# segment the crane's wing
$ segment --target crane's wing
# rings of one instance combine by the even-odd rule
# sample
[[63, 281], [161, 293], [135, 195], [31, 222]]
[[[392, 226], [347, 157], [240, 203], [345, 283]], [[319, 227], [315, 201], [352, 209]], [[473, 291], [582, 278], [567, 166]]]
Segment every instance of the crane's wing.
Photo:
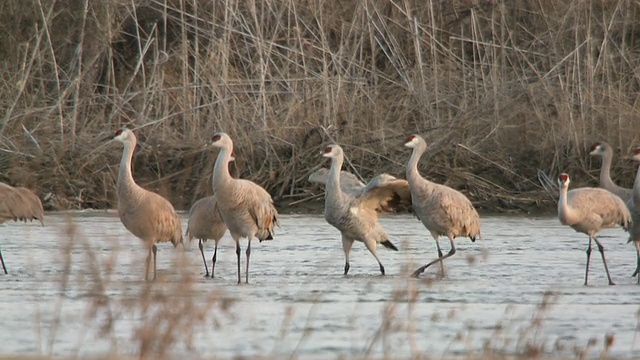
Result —
[[591, 214], [601, 219], [603, 227], [611, 227], [617, 224], [621, 225], [627, 231], [632, 224], [632, 218], [629, 209], [622, 199], [618, 196], [605, 189], [599, 188], [577, 188], [569, 191], [567, 195], [567, 200], [572, 207], [579, 208], [585, 214]]
[[405, 179], [398, 179], [392, 176], [385, 174], [381, 174], [371, 180], [363, 190], [361, 195], [355, 200], [356, 204], [362, 209], [369, 210], [374, 210], [379, 213], [386, 213], [394, 211], [402, 206], [409, 207], [411, 204], [411, 195], [408, 183]]
[[[346, 171], [341, 171], [340, 176], [340, 187], [343, 192], [351, 196], [355, 197], [359, 195], [363, 190], [365, 188], [365, 184], [360, 181], [355, 175]], [[310, 182], [325, 185], [328, 179], [329, 170], [325, 168], [320, 168], [311, 174], [308, 179]]]

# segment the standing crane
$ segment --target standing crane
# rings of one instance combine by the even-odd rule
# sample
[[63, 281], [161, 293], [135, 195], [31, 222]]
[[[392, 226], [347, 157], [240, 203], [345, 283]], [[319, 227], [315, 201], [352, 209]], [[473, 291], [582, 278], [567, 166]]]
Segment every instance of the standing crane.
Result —
[[203, 243], [210, 239], [214, 240], [215, 247], [212, 259], [211, 278], [214, 278], [214, 271], [217, 258], [217, 252], [218, 244], [228, 229], [221, 216], [218, 208], [216, 195], [212, 195], [200, 199], [193, 204], [190, 210], [186, 234], [188, 237], [189, 242], [196, 237], [199, 241], [199, 247], [202, 257], [206, 273], [205, 277], [209, 277], [209, 273], [203, 249]]
[[[326, 171], [317, 172], [311, 175], [309, 180], [313, 182], [324, 183], [326, 187], [324, 216], [327, 222], [340, 231], [342, 235], [342, 242], [345, 259], [344, 275], [347, 275], [350, 268], [349, 256], [352, 245], [356, 240], [364, 243], [378, 263], [381, 274], [385, 276], [385, 270], [376, 253], [377, 243], [397, 252], [397, 247], [389, 241], [389, 237], [378, 221], [378, 213], [391, 211], [401, 204], [410, 202], [410, 195], [407, 181], [384, 174], [379, 175], [366, 185], [362, 185], [352, 174], [341, 171], [344, 160], [344, 154], [342, 148], [338, 145], [334, 144], [326, 147], [322, 156], [331, 158], [331, 167], [327, 176], [325, 178]], [[345, 175], [346, 181], [342, 181], [341, 175]]]
[[[638, 276], [637, 281], [640, 285], [640, 275], [638, 275], [640, 268], [640, 166], [638, 168], [632, 191], [632, 196], [626, 203], [630, 211], [632, 219], [632, 223], [629, 229], [629, 242], [633, 242], [636, 249], [637, 255], [636, 268], [631, 277]], [[640, 163], [640, 147], [637, 147], [634, 151], [632, 158], [633, 161]]]
[[[455, 254], [454, 238], [462, 236], [470, 238], [473, 243], [477, 237], [481, 237], [479, 215], [469, 199], [462, 193], [449, 187], [429, 181], [420, 175], [417, 168], [417, 164], [427, 147], [425, 140], [417, 134], [409, 135], [405, 146], [413, 149], [411, 156], [406, 165], [406, 175], [411, 193], [412, 205], [415, 213], [418, 218], [431, 234], [436, 242], [438, 253], [438, 258], [414, 271], [412, 276], [417, 277], [434, 263], [440, 262], [442, 274], [444, 274], [443, 260]], [[443, 255], [439, 242], [439, 236], [447, 236], [451, 247], [449, 253]]]
[[588, 283], [589, 264], [593, 240], [595, 242], [601, 255], [607, 276], [610, 285], [614, 285], [609, 272], [604, 253], [604, 248], [597, 238], [597, 234], [603, 229], [621, 225], [626, 231], [631, 224], [631, 215], [627, 207], [620, 197], [604, 189], [587, 187], [568, 190], [570, 181], [568, 173], [561, 173], [558, 179], [559, 190], [558, 215], [560, 222], [571, 227], [576, 231], [589, 236], [589, 244], [586, 251], [587, 257], [584, 286]]
[[[214, 278], [214, 271], [217, 258], [217, 250], [219, 242], [226, 232], [227, 228], [220, 214], [217, 203], [217, 198], [215, 194], [200, 199], [193, 204], [190, 210], [189, 215], [188, 224], [186, 232], [189, 242], [195, 238], [199, 239], [199, 247], [202, 257], [206, 273], [205, 277], [209, 277], [209, 273], [203, 249], [203, 243], [210, 239], [214, 240], [215, 245], [212, 260], [212, 265], [211, 278]], [[237, 166], [232, 166], [230, 161], [229, 170], [233, 178], [238, 178]]]
[[172, 205], [167, 199], [136, 184], [132, 174], [131, 163], [137, 140], [134, 134], [131, 130], [124, 128], [116, 131], [112, 139], [123, 144], [124, 149], [120, 164], [117, 182], [118, 214], [125, 228], [143, 241], [148, 248], [145, 269], [145, 280], [148, 280], [150, 261], [153, 256], [153, 280], [156, 280], [156, 263], [157, 243], [166, 242], [171, 242], [175, 247], [183, 241], [181, 225], [181, 221]]
[[246, 251], [246, 267], [245, 282], [248, 283], [249, 273], [249, 263], [251, 248], [251, 242], [254, 237], [258, 238], [260, 242], [273, 239], [274, 228], [277, 224], [277, 211], [270, 195], [265, 189], [253, 182], [245, 179], [234, 179], [229, 172], [228, 165], [232, 158], [233, 142], [229, 135], [223, 132], [217, 132], [212, 139], [212, 146], [220, 148], [214, 167], [213, 176], [213, 187], [221, 217], [228, 228], [232, 237], [236, 243], [236, 249], [238, 273], [238, 285], [241, 281], [240, 264], [240, 238], [248, 238], [248, 243]]
[[632, 189], [624, 188], [619, 186], [613, 182], [610, 172], [613, 155], [613, 148], [605, 142], [598, 142], [593, 144], [589, 154], [593, 156], [597, 156], [601, 157], [602, 161], [599, 178], [600, 182], [600, 187], [609, 191], [620, 197], [626, 203], [632, 196]]

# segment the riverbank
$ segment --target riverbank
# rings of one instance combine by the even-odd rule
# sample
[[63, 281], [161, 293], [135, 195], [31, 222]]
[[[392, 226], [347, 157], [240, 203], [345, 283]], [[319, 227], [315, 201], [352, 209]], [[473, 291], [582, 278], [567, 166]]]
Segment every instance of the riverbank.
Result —
[[119, 1], [84, 2], [43, 0], [28, 6], [17, 0], [8, 0], [0, 13], [0, 82], [0, 181], [33, 189], [54, 209], [113, 209], [121, 145], [101, 140], [125, 125], [134, 131], [139, 141], [133, 161], [134, 176], [139, 184], [168, 198], [178, 210], [188, 209], [194, 201], [211, 193], [210, 175], [216, 152], [206, 147], [215, 131], [225, 131], [233, 138], [241, 175], [265, 187], [285, 211], [312, 211], [304, 199], [319, 193], [306, 181], [310, 173], [327, 162], [317, 154], [328, 143], [339, 143], [346, 151], [345, 169], [365, 180], [384, 172], [401, 178], [409, 152], [403, 145], [409, 133], [422, 134], [429, 146], [419, 169], [425, 177], [464, 192], [481, 212], [525, 214], [556, 206], [537, 181], [538, 168], [550, 174], [570, 173], [573, 187], [597, 186], [600, 160], [588, 155], [594, 141], [606, 141], [613, 147], [612, 177], [617, 184], [630, 189], [636, 172], [633, 162], [625, 159], [638, 144], [637, 127], [640, 80], [634, 75], [640, 67], [640, 4], [630, 0], [608, 2], [450, 1], [355, 2], [332, 1], [313, 3], [278, 2], [259, 6], [206, 1], [125, 2]]

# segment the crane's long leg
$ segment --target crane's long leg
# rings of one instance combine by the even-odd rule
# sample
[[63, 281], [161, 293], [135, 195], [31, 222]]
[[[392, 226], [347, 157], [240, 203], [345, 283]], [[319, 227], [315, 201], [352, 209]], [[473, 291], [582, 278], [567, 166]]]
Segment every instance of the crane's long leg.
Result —
[[152, 248], [150, 247], [148, 251], [148, 252], [145, 263], [145, 280], [147, 281], [149, 280], [149, 276], [148, 278], [150, 264], [152, 253]]
[[212, 259], [212, 263], [211, 278], [215, 277], [214, 276], [214, 272], [215, 266], [217, 259], [217, 253], [218, 241], [215, 241], [214, 253]]
[[412, 273], [411, 277], [417, 277], [423, 272], [430, 266], [439, 261], [441, 262], [445, 259], [455, 254], [456, 250], [455, 245], [452, 238], [450, 237], [449, 236], [450, 245], [451, 243], [451, 248], [449, 252], [445, 255], [438, 258], [419, 268]]
[[202, 257], [206, 273], [205, 277], [209, 277], [209, 273], [203, 249], [203, 239], [199, 239], [199, 247]]
[[[439, 235], [436, 233], [433, 232], [431, 233], [435, 240], [437, 248], [438, 253], [438, 257], [441, 258], [443, 257], [443, 253], [441, 249], [441, 247], [439, 243]], [[445, 272], [443, 262], [440, 262], [441, 272], [441, 273], [443, 277], [445, 276]]]
[[8, 274], [4, 261], [2, 255], [1, 248], [0, 250], [0, 263], [2, 264], [2, 268], [3, 268], [5, 274]]
[[587, 257], [586, 267], [585, 276], [585, 280], [584, 285], [587, 285], [588, 279], [588, 273], [590, 258], [591, 253], [592, 249], [592, 238], [590, 235], [589, 240], [589, 242], [588, 247], [586, 251]]
[[594, 241], [595, 241], [597, 245], [602, 258], [603, 262], [605, 268], [609, 283], [609, 285], [615, 285], [615, 284], [612, 280], [609, 272], [604, 253], [604, 248], [598, 240], [598, 239], [594, 237]]
[[[640, 241], [634, 241], [634, 244], [636, 248], [637, 255], [636, 268], [631, 277], [635, 277], [639, 273], [640, 269]], [[638, 276], [638, 284], [640, 284], [640, 276]]]
[[385, 269], [381, 262], [380, 261], [376, 253], [377, 243], [374, 241], [365, 241], [365, 245], [374, 257], [378, 263], [379, 264], [379, 268], [382, 275], [385, 275]]
[[248, 242], [248, 246], [246, 250], [246, 268], [245, 279], [245, 283], [248, 283], [249, 275], [249, 262], [251, 250], [251, 238], [249, 238]]
[[152, 248], [153, 256], [153, 279], [155, 282], [156, 278], [156, 261], [157, 247], [154, 243]]
[[342, 239], [343, 250], [345, 255], [345, 260], [344, 275], [347, 275], [350, 269], [349, 258], [350, 251], [354, 241], [343, 236]]
[[236, 247], [237, 263], [237, 275], [238, 279], [237, 283], [239, 284], [241, 283], [241, 279], [240, 260], [240, 256], [241, 250], [239, 242], [239, 239], [235, 239], [236, 243]]

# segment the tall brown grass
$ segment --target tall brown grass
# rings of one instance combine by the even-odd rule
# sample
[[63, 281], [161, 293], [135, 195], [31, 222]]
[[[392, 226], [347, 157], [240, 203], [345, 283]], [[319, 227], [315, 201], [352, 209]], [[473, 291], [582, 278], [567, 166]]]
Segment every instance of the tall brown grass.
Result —
[[178, 208], [185, 208], [209, 191], [213, 152], [203, 146], [215, 131], [227, 131], [236, 141], [236, 154], [244, 169], [242, 176], [258, 182], [285, 204], [308, 196], [306, 176], [323, 162], [317, 154], [321, 144], [335, 141], [345, 146], [350, 162], [348, 168], [366, 178], [383, 171], [401, 176], [408, 151], [401, 146], [408, 133], [422, 133], [432, 147], [421, 167], [425, 175], [466, 192], [482, 210], [526, 209], [546, 203], [535, 176], [537, 169], [569, 171], [577, 184], [595, 184], [597, 162], [586, 154], [591, 142], [604, 139], [617, 149], [613, 178], [625, 187], [633, 183], [633, 165], [620, 158], [639, 142], [636, 126], [640, 60], [640, 4], [630, 0], [612, 2], [573, 0], [547, 2], [515, 1], [378, 1], [219, 1], [189, 0], [101, 1], [9, 0], [0, 2], [0, 106], [3, 119], [0, 130], [0, 169], [4, 181], [23, 184], [55, 195], [61, 208], [110, 207], [120, 148], [96, 142], [122, 125], [134, 127], [142, 145], [135, 156], [135, 175], [143, 185], [167, 195]]

